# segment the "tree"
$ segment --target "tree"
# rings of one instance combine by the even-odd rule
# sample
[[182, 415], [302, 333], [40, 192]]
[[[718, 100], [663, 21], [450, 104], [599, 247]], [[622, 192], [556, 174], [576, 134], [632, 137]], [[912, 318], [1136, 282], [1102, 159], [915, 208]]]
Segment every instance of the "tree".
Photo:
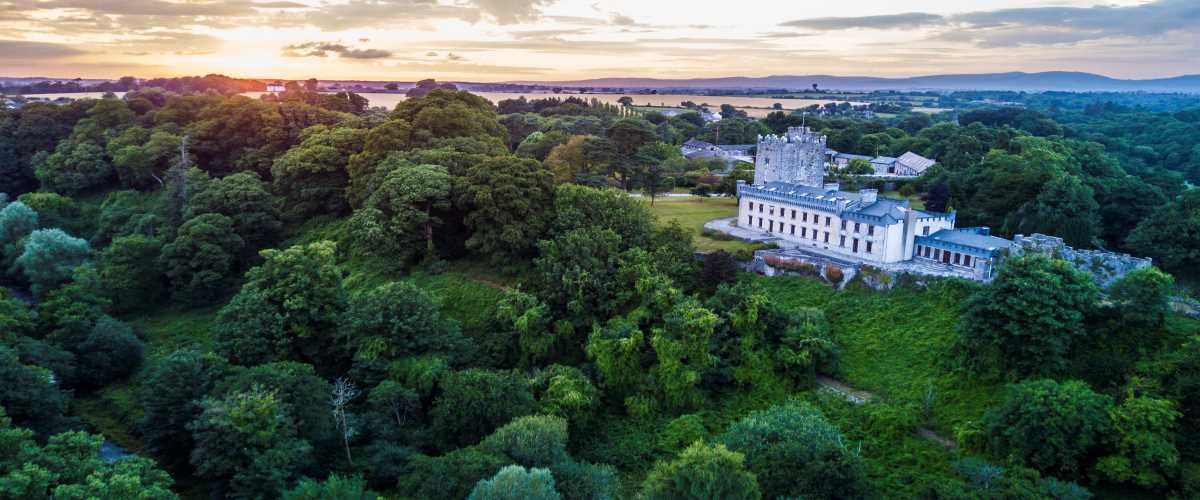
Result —
[[77, 353], [79, 363], [78, 368], [81, 375], [76, 384], [86, 388], [99, 388], [113, 381], [130, 375], [141, 366], [145, 345], [134, 333], [131, 327], [125, 323], [108, 316], [102, 316], [96, 323], [88, 337], [80, 344], [70, 349]]
[[227, 370], [227, 363], [214, 354], [188, 350], [177, 350], [149, 366], [143, 379], [138, 399], [142, 407], [142, 416], [138, 428], [150, 451], [163, 459], [175, 461], [187, 456], [193, 446], [191, 434], [187, 427], [203, 411], [200, 402]]
[[243, 252], [244, 240], [235, 233], [232, 219], [221, 214], [203, 214], [189, 220], [180, 226], [175, 240], [163, 246], [160, 263], [170, 281], [172, 297], [177, 300], [192, 303], [204, 303], [215, 299], [224, 293], [239, 267], [237, 257]]
[[1017, 374], [1050, 374], [1062, 372], [1067, 364], [1066, 356], [1074, 341], [1086, 334], [1084, 319], [1095, 308], [1099, 295], [1098, 289], [1088, 274], [1076, 269], [1068, 262], [1037, 255], [1007, 258], [992, 284], [977, 291], [968, 299], [959, 328], [961, 344], [971, 356]]
[[1084, 382], [1070, 381], [1060, 383], [1053, 380], [1041, 379], [1026, 381], [1009, 386], [1005, 399], [999, 406], [988, 411], [984, 416], [983, 423], [990, 447], [1002, 456], [1009, 456], [1041, 472], [1069, 474], [1082, 471], [1090, 454], [1110, 428], [1108, 409], [1112, 403], [1111, 398], [1094, 392]]
[[319, 126], [304, 131], [304, 140], [274, 161], [271, 170], [275, 191], [287, 200], [287, 216], [300, 219], [309, 215], [341, 214], [348, 206], [344, 191], [349, 181], [347, 166], [350, 157], [362, 149], [365, 136], [365, 130], [340, 127], [334, 128]]
[[653, 206], [658, 193], [663, 190], [669, 190], [673, 187], [670, 178], [666, 176], [666, 163], [680, 155], [677, 148], [671, 145], [659, 142], [645, 145], [638, 149], [636, 160], [637, 162], [636, 177], [644, 192], [649, 195]]
[[53, 154], [35, 157], [36, 167], [36, 175], [47, 190], [69, 195], [78, 194], [102, 187], [113, 177], [113, 170], [106, 157], [104, 151], [101, 147], [89, 142], [75, 142], [71, 140], [66, 140], [59, 143]]
[[717, 250], [704, 255], [699, 282], [702, 288], [709, 291], [714, 291], [722, 284], [734, 281], [741, 267], [731, 254], [722, 250]]
[[318, 481], [308, 478], [304, 478], [293, 488], [282, 493], [282, 500], [375, 500], [380, 498], [378, 494], [367, 489], [366, 482], [359, 476], [344, 477], [333, 473], [323, 481]]
[[553, 172], [555, 184], [573, 183], [582, 174], [593, 173], [586, 151], [586, 145], [590, 139], [589, 136], [576, 135], [571, 137], [564, 143], [556, 146], [547, 154], [544, 164]]
[[191, 455], [191, 460], [198, 476], [206, 479], [228, 482], [232, 495], [243, 497], [272, 496], [285, 489], [313, 461], [312, 448], [308, 442], [298, 437], [293, 422], [274, 393], [261, 390], [233, 393], [221, 399], [205, 399], [201, 404], [204, 410], [190, 426], [196, 446]]
[[632, 97], [628, 96], [623, 96], [617, 100], [618, 103], [624, 106], [632, 106], [634, 101]]
[[380, 185], [371, 193], [365, 204], [365, 209], [355, 213], [355, 217], [371, 216], [375, 223], [385, 229], [381, 237], [391, 240], [387, 247], [397, 248], [397, 255], [405, 261], [422, 254], [428, 259], [435, 258], [434, 233], [435, 227], [440, 227], [444, 221], [436, 214], [449, 208], [452, 179], [445, 167], [429, 165], [396, 168], [387, 174]]
[[97, 266], [97, 270], [114, 312], [127, 312], [147, 307], [158, 301], [163, 290], [163, 275], [158, 266], [162, 245], [161, 241], [156, 238], [137, 234], [115, 238], [108, 247], [102, 251]]
[[1114, 482], [1130, 482], [1146, 488], [1161, 488], [1178, 473], [1180, 457], [1175, 445], [1175, 424], [1181, 415], [1171, 400], [1143, 397], [1128, 397], [1120, 405], [1110, 408], [1108, 412], [1113, 431], [1105, 435], [1106, 442], [1115, 453], [1100, 459], [1096, 466], [1101, 475]]
[[765, 498], [861, 498], [869, 496], [865, 465], [857, 450], [843, 437], [839, 429], [827, 421], [820, 411], [805, 403], [791, 402], [753, 413], [733, 424], [721, 438], [721, 442], [732, 451], [744, 454], [747, 471], [754, 472]]
[[521, 416], [498, 429], [485, 439], [480, 445], [484, 449], [505, 455], [520, 465], [531, 467], [547, 467], [570, 459], [566, 448], [568, 436], [566, 420], [560, 417], [540, 415]]
[[1200, 265], [1200, 191], [1187, 191], [1175, 201], [1158, 209], [1148, 218], [1141, 222], [1129, 237], [1127, 244], [1134, 251], [1154, 258], [1155, 262], [1166, 270], [1189, 274]]
[[[305, 245], [297, 245], [284, 250], [265, 250], [260, 253], [264, 263], [247, 271], [245, 284], [234, 299], [218, 315], [216, 337], [218, 351], [236, 362], [257, 363], [287, 359], [310, 361], [320, 366], [332, 366], [342, 354], [334, 346], [337, 323], [345, 307], [345, 293], [341, 286], [342, 274], [336, 263], [335, 244], [330, 241], [319, 241]], [[260, 343], [260, 338], [271, 341], [265, 345]]]
[[112, 164], [118, 179], [123, 186], [133, 189], [152, 189], [164, 187], [166, 171], [176, 157], [178, 148], [182, 139], [179, 135], [160, 129], [151, 130], [136, 126], [126, 129], [119, 135], [108, 142], [105, 149], [112, 160]]
[[442, 383], [442, 392], [434, 402], [431, 415], [435, 430], [447, 448], [475, 443], [498, 427], [516, 417], [530, 413], [534, 406], [534, 400], [526, 382], [518, 373], [475, 369], [469, 369], [447, 375]]
[[193, 190], [188, 202], [185, 217], [190, 219], [203, 214], [220, 214], [232, 219], [235, 233], [244, 241], [247, 252], [274, 243], [282, 227], [276, 208], [276, 199], [268, 192], [267, 187], [254, 172], [240, 172], [222, 178], [209, 180]]
[[760, 491], [754, 475], [745, 469], [743, 455], [729, 450], [723, 445], [712, 446], [701, 443], [695, 443], [683, 451], [676, 460], [657, 462], [642, 484], [642, 494], [647, 500], [674, 499], [745, 499], [752, 500], [760, 498]]
[[502, 146], [508, 137], [508, 132], [498, 121], [492, 104], [484, 98], [468, 92], [445, 89], [436, 89], [423, 96], [406, 100], [397, 105], [392, 117], [402, 119], [412, 124], [414, 142], [419, 146], [431, 146], [443, 140], [461, 137], [475, 137], [496, 141]]
[[481, 480], [468, 496], [468, 500], [558, 500], [562, 498], [555, 489], [555, 481], [549, 470], [536, 468], [527, 470], [519, 465], [510, 465], [500, 470], [493, 478]]
[[468, 248], [499, 261], [507, 257], [520, 257], [528, 255], [545, 230], [549, 221], [549, 208], [552, 204], [554, 191], [552, 174], [537, 161], [509, 156], [489, 158], [468, 170], [458, 202], [467, 212], [465, 223], [473, 232], [466, 242]]
[[[68, 398], [54, 385], [54, 374], [43, 368], [22, 364], [15, 351], [4, 345], [0, 345], [0, 378], [7, 382], [0, 384], [0, 406], [18, 425], [31, 427], [41, 432], [54, 430], [65, 411]], [[0, 423], [6, 422], [4, 418], [0, 417]]]
[[73, 237], [59, 229], [41, 229], [32, 232], [25, 243], [23, 253], [14, 261], [14, 266], [22, 272], [31, 285], [31, 289], [35, 294], [44, 295], [55, 288], [70, 280], [75, 268], [89, 261], [92, 255], [91, 248], [85, 240]]
[[1170, 298], [1174, 285], [1174, 278], [1152, 267], [1148, 267], [1130, 272], [1111, 285], [1107, 291], [1109, 299], [1117, 309], [1121, 322], [1130, 326], [1156, 330], [1162, 328], [1170, 311]]
[[1026, 203], [1011, 216], [1016, 218], [1014, 232], [1051, 234], [1062, 237], [1068, 245], [1076, 247], [1086, 247], [1094, 245], [1100, 233], [1100, 222], [1099, 205], [1096, 203], [1093, 190], [1082, 183], [1077, 176], [1065, 175], [1054, 179], [1047, 183], [1036, 199]]
[[15, 244], [38, 228], [38, 214], [27, 205], [19, 201], [15, 201], [2, 206], [0, 210], [0, 250]]
[[458, 356], [466, 353], [470, 346], [468, 339], [462, 336], [458, 322], [443, 316], [441, 307], [429, 293], [409, 282], [391, 282], [369, 290], [351, 298], [347, 309], [339, 324], [342, 341], [353, 353], [355, 365], [368, 373], [380, 373], [390, 361], [409, 356], [436, 353]]
[[559, 365], [553, 365], [544, 370], [537, 380], [540, 411], [545, 414], [554, 415], [564, 418], [577, 430], [590, 423], [595, 415], [595, 409], [601, 402], [601, 394], [586, 374], [577, 368]]
[[344, 449], [348, 463], [353, 467], [353, 460], [350, 448], [350, 440], [358, 431], [352, 422], [354, 419], [353, 415], [347, 412], [347, 408], [350, 404], [361, 392], [353, 383], [344, 378], [338, 378], [333, 386], [330, 398], [330, 404], [335, 424], [341, 435]]
[[619, 172], [622, 184], [627, 191], [630, 187], [638, 150], [643, 146], [652, 142], [657, 138], [654, 128], [647, 122], [640, 119], [628, 118], [617, 121], [607, 129], [605, 135], [613, 143], [615, 158], [615, 166], [620, 170], [614, 171], [610, 168], [610, 175]]

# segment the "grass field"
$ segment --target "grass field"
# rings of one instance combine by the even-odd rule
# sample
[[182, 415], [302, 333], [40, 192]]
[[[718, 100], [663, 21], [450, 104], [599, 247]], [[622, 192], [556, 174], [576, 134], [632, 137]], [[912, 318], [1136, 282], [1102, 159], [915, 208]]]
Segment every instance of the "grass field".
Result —
[[[705, 223], [714, 219], [737, 216], [737, 202], [735, 198], [717, 197], [712, 198], [689, 197], [685, 198], [658, 198], [650, 210], [664, 223], [676, 221], [684, 227], [693, 232], [696, 250], [704, 251], [723, 250], [731, 252], [739, 250], [756, 250], [761, 246], [736, 240], [722, 241], [703, 236], [702, 230]], [[648, 198], [645, 203], [650, 204]]]
[[956, 426], [979, 418], [985, 409], [998, 401], [1003, 388], [997, 384], [967, 378], [946, 365], [949, 351], [955, 339], [961, 304], [969, 292], [968, 285], [956, 283], [938, 284], [927, 290], [901, 288], [885, 291], [852, 288], [838, 291], [813, 279], [782, 277], [767, 278], [756, 276], [772, 298], [789, 307], [805, 306], [822, 308], [830, 321], [840, 351], [837, 377], [849, 384], [874, 393], [891, 403], [920, 405], [931, 387], [935, 398], [931, 416], [933, 428], [951, 436]]

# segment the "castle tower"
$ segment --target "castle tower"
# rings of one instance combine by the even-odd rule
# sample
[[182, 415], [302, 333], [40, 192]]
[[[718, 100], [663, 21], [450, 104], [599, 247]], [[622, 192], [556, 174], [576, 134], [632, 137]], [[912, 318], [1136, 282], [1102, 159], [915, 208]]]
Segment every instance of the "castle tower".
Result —
[[806, 127], [790, 127], [784, 136], [771, 135], [759, 136], [757, 150], [754, 183], [782, 182], [822, 188], [825, 169], [826, 136]]

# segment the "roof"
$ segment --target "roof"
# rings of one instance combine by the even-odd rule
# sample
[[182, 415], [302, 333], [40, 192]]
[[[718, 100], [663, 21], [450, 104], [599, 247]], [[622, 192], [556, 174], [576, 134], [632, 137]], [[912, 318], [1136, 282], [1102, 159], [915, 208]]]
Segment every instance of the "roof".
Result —
[[942, 229], [928, 236], [928, 238], [933, 240], [960, 245], [981, 250], [992, 251], [1012, 247], [1013, 241], [985, 234], [981, 234], [978, 230], [970, 229]]
[[869, 160], [873, 163], [891, 164], [897, 162], [897, 158], [882, 156], [877, 156]]
[[681, 146], [691, 148], [705, 148], [712, 147], [713, 144], [695, 139], [690, 139]]
[[936, 164], [936, 161], [917, 154], [910, 151], [898, 158], [899, 163], [919, 174]]
[[864, 155], [860, 155], [847, 153], [836, 153], [835, 158], [840, 159], [846, 159], [851, 160], [860, 159], [868, 161], [872, 161], [872, 157]]
[[738, 145], [716, 145], [716, 147], [726, 151], [746, 151], [757, 146], [754, 144], [740, 144]]
[[909, 204], [908, 200], [896, 199], [877, 196], [875, 202], [863, 206], [862, 194], [858, 192], [842, 191], [782, 182], [772, 182], [758, 185], [744, 185], [743, 189], [751, 191], [751, 194], [765, 194], [780, 198], [784, 201], [834, 212], [838, 211], [837, 206], [840, 201], [846, 202], [845, 208], [840, 214], [843, 218], [876, 224], [889, 225], [897, 223], [903, 220]]

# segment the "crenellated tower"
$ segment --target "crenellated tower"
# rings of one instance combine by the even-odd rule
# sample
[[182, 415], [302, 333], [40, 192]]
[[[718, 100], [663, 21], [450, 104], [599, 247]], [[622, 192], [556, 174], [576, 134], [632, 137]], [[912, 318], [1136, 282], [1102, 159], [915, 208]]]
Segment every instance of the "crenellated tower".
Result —
[[784, 136], [769, 135], [758, 137], [754, 184], [761, 184], [769, 182], [782, 182], [822, 188], [825, 170], [826, 136], [807, 127], [790, 127]]

